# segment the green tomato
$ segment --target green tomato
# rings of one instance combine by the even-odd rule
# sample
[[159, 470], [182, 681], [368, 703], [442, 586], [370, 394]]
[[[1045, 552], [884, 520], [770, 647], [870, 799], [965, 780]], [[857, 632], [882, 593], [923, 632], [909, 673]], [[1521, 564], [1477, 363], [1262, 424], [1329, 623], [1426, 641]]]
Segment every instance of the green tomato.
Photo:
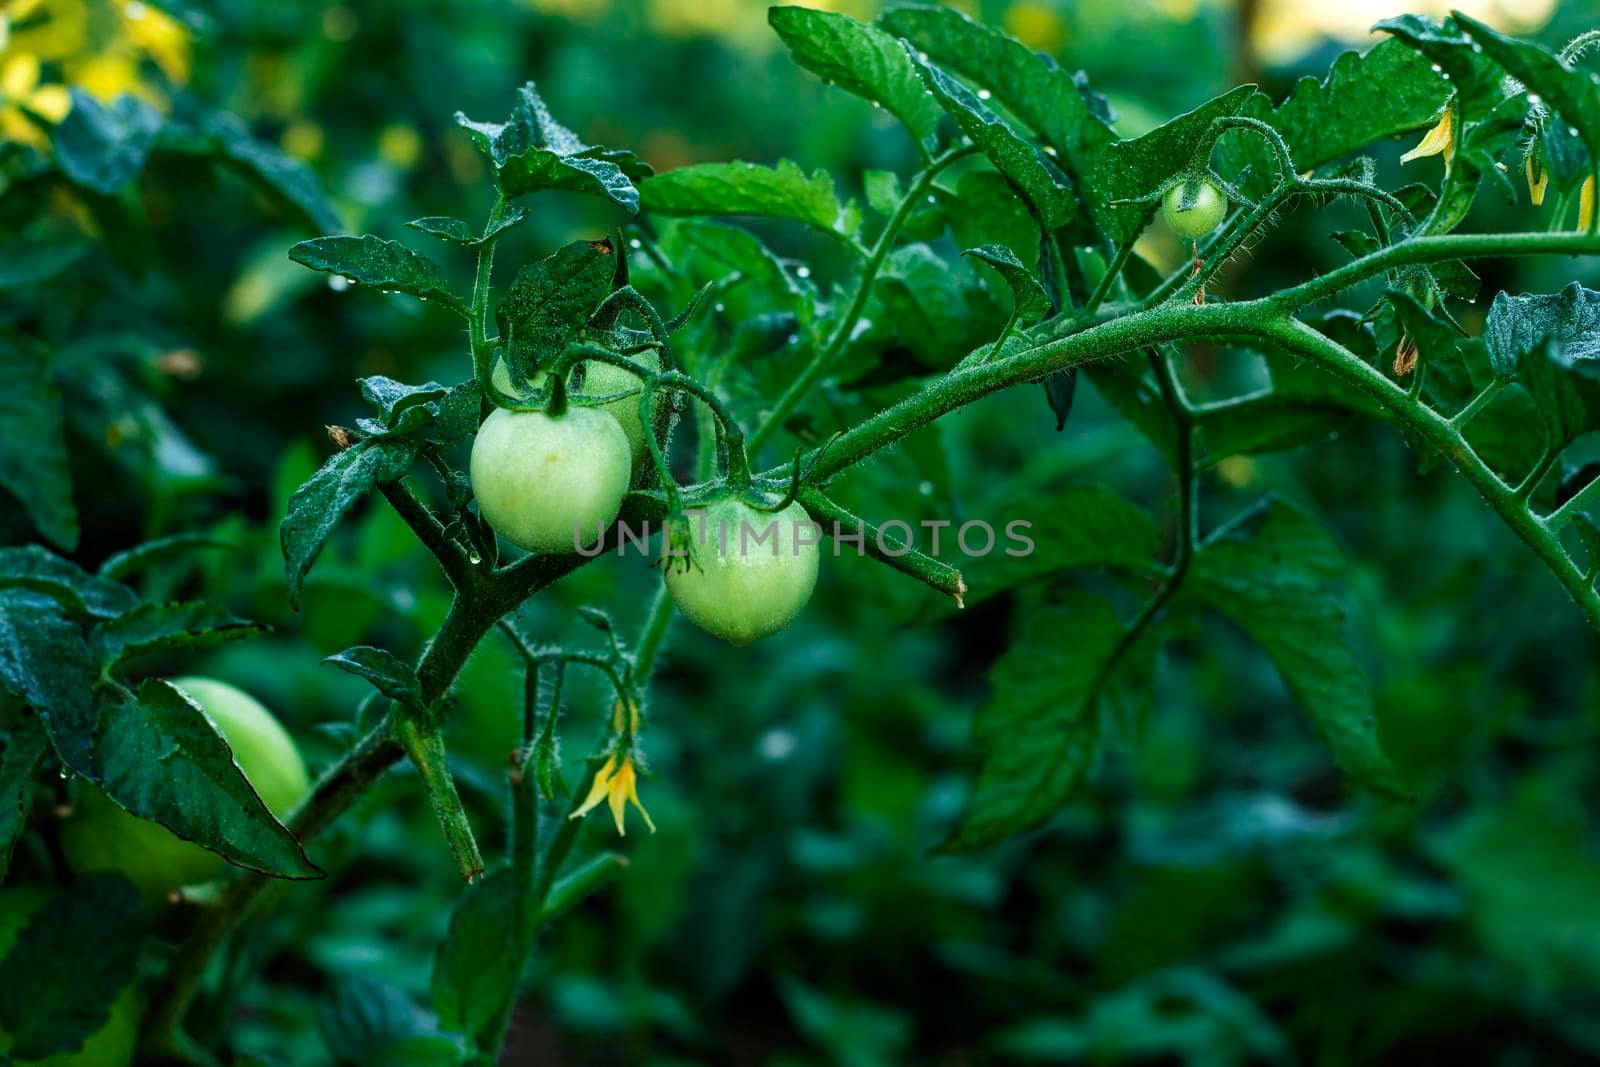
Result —
[[602, 410], [572, 405], [561, 416], [497, 409], [480, 426], [469, 460], [471, 483], [483, 518], [505, 539], [531, 552], [570, 553], [589, 543], [616, 518], [632, 475], [630, 444], [617, 420]]
[[688, 514], [693, 565], [685, 570], [682, 559], [669, 562], [665, 583], [676, 607], [700, 628], [735, 645], [744, 645], [784, 628], [801, 612], [812, 594], [818, 576], [820, 531], [797, 502], [775, 514], [761, 511], [737, 499], [728, 498], [709, 504], [703, 512]]
[[[161, 899], [177, 887], [211, 880], [219, 875], [223, 862], [215, 853], [180, 838], [161, 825], [126, 812], [99, 789], [87, 783], [81, 788], [76, 812], [62, 827], [61, 846], [72, 868], [80, 873], [103, 870], [120, 871], [150, 899]], [[187, 677], [170, 680], [196, 702], [233, 751], [234, 760], [268, 808], [281, 820], [309, 793], [310, 781], [305, 764], [289, 734], [265, 706], [232, 685], [207, 678]]]
[[[54, 1055], [40, 1060], [13, 1061], [17, 1067], [126, 1067], [133, 1061], [138, 1039], [139, 1007], [136, 986], [130, 982], [110, 1005], [109, 1016], [104, 1026], [90, 1035], [78, 1051]], [[17, 937], [36, 912], [49, 901], [51, 893], [39, 886], [0, 888], [0, 959], [9, 952]], [[0, 1053], [10, 1048], [12, 1038], [0, 1031]]]
[[[584, 384], [578, 395], [597, 397], [625, 393], [630, 395], [600, 405], [598, 409], [611, 413], [627, 435], [632, 460], [636, 465], [644, 454], [646, 446], [645, 430], [639, 409], [641, 379], [620, 366], [591, 360], [585, 364]], [[494, 387], [505, 395], [516, 397], [522, 395], [512, 382], [508, 364], [503, 360], [497, 360], [491, 376]], [[540, 372], [533, 376], [529, 386], [536, 389], [544, 388], [548, 373]], [[641, 357], [634, 357], [634, 362], [647, 370], [654, 369]]]
[[[1192, 239], [1197, 239], [1211, 232], [1220, 224], [1227, 212], [1227, 201], [1216, 184], [1208, 179], [1181, 182], [1170, 189], [1163, 199], [1162, 208], [1163, 215], [1169, 225], [1182, 236]], [[1193, 198], [1188, 207], [1181, 206], [1189, 195]]]

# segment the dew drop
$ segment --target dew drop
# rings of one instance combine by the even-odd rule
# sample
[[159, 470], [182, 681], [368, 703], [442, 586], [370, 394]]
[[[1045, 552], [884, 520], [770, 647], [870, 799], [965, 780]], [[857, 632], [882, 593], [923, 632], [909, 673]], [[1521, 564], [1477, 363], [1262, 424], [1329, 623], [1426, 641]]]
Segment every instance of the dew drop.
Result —
[[1436, 63], [1431, 66], [1433, 72], [1437, 73], [1442, 71], [1442, 66]]
[[882, 103], [877, 100], [871, 100], [871, 106], [875, 109], [882, 109]]
[[1446, 81], [1450, 81], [1450, 75], [1447, 73], [1442, 73], [1441, 78]]
[[1528, 103], [1532, 106], [1538, 106], [1542, 104], [1542, 97], [1536, 93], [1530, 93], [1527, 98]]
[[931, 496], [934, 492], [935, 487], [933, 483], [927, 479], [919, 483], [918, 489], [919, 493], [924, 496]]
[[633, 249], [637, 250], [642, 248], [642, 240], [635, 238], [629, 241], [629, 247]]
[[927, 198], [927, 202], [930, 204], [936, 204], [937, 200], [934, 195], [930, 194]]
[[927, 52], [923, 51], [918, 51], [917, 55], [919, 60], [925, 63], [929, 60], [929, 56]]
[[991, 99], [992, 93], [987, 89], [980, 89], [977, 94], [979, 99], [985, 101]]
[[1043, 152], [1047, 155], [1054, 157], [1057, 155], [1057, 149], [1052, 145], [1045, 145], [1043, 148]]
[[799, 277], [803, 279], [809, 278], [811, 275], [811, 271], [809, 267], [803, 265], [797, 268], [796, 272]]
[[330, 276], [327, 280], [327, 284], [330, 289], [337, 292], [341, 292], [347, 289], [353, 284], [352, 280], [344, 276], [335, 274]]
[[475, 549], [469, 555], [469, 563], [475, 566], [480, 565], [482, 561], [481, 556]]
[[714, 306], [714, 311], [718, 314], [722, 314], [725, 310], [725, 305], [721, 302], [717, 302]]
[[800, 339], [798, 333], [792, 333], [787, 337], [786, 342], [789, 345], [794, 345], [798, 344]]
[[1579, 131], [1574, 127], [1569, 127], [1567, 133], [1568, 131], [1569, 136], [1575, 137], [1579, 137]]

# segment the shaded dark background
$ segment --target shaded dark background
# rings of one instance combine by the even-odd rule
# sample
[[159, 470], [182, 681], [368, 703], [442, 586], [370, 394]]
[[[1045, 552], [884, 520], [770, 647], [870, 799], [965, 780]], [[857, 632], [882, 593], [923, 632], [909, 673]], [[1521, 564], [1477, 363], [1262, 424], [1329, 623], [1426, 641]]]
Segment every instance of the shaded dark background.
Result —
[[[1554, 581], [1458, 478], [1420, 463], [1394, 429], [1360, 421], [1330, 442], [1285, 455], [1228, 460], [1206, 491], [1207, 520], [1227, 516], [1267, 488], [1310, 504], [1348, 550], [1351, 638], [1376, 685], [1385, 744], [1419, 785], [1416, 805], [1384, 805], [1345, 789], [1262, 653], [1218, 621], [1168, 649], [1145, 736], [1110, 753], [1089, 788], [1047, 829], [982, 854], [931, 855], [963, 802], [970, 712], [985, 696], [984, 674], [1035, 591], [1000, 597], [961, 617], [927, 616], [901, 580], [862, 560], [829, 561], [813, 606], [789, 631], [738, 652], [677, 626], [655, 686], [645, 799], [660, 829], [622, 843], [632, 863], [619, 885], [564, 922], [541, 944], [504, 1062], [597, 1065], [1374, 1062], [1582, 1063], [1600, 1055], [1600, 863], [1593, 816], [1600, 793], [1600, 647]], [[414, 301], [334, 288], [284, 255], [308, 231], [238, 182], [170, 160], [145, 173], [121, 251], [98, 246], [49, 311], [111, 346], [154, 410], [107, 396], [72, 426], [85, 563], [148, 536], [204, 528], [235, 545], [172, 577], [273, 626], [272, 634], [182, 666], [253, 691], [289, 723], [314, 763], [335, 750], [318, 725], [348, 720], [363, 686], [318, 660], [356, 642], [413, 652], [441, 621], [447, 590], [396, 519], [374, 508], [344, 529], [308, 579], [305, 614], [288, 612], [275, 529], [288, 495], [328, 451], [322, 427], [364, 414], [353, 380], [367, 373], [455, 382], [471, 373], [458, 320]], [[555, 114], [588, 142], [632, 148], [659, 171], [700, 160], [789, 158], [828, 170], [856, 197], [862, 169], [909, 169], [912, 147], [882, 114], [793, 67], [754, 0], [561, 0], [346, 3], [214, 1], [190, 31], [161, 13], [43, 0], [62, 17], [49, 75], [111, 92], [136, 86], [172, 107], [186, 97], [225, 107], [317, 170], [348, 229], [411, 241], [403, 222], [426, 214], [481, 219], [491, 201], [483, 166], [451, 116], [503, 119], [516, 84], [534, 78]], [[266, 964], [231, 1032], [235, 1046], [267, 1063], [325, 1063], [315, 1009], [342, 979], [372, 977], [422, 994], [458, 883], [418, 790], [398, 773], [324, 847], [349, 859], [332, 885], [298, 888], [233, 951]], [[960, 4], [1090, 75], [1136, 134], [1246, 78], [1280, 97], [1392, 12], [1294, 1], [1032, 0]], [[988, 399], [850, 478], [852, 499], [888, 501], [913, 521], [953, 514], [1003, 521], [996, 486], [1101, 479], [1166, 515], [1168, 476], [1159, 455], [1086, 387], [1063, 433], [1033, 390]], [[450, 741], [483, 838], [503, 827], [503, 760], [518, 736], [522, 678], [510, 649], [494, 634], [465, 672]], [[593, 602], [636, 627], [659, 579], [640, 559], [591, 565], [526, 608], [527, 628], [547, 640], [588, 640], [571, 608]], [[1294, 214], [1225, 285], [1268, 289], [1342, 261], [1316, 210]], [[502, 277], [559, 242], [601, 235], [625, 220], [599, 202], [551, 194], [500, 248]], [[1557, 45], [1595, 23], [1589, 3], [1475, 6], [1478, 15]], [[1591, 262], [1485, 263], [1482, 309], [1494, 294], [1600, 283]], [[580, 753], [610, 704], [596, 686], [570, 691], [568, 750]], [[762, 234], [831, 282], [836, 253], [805, 234], [774, 226]], [[1188, 380], [1199, 394], [1234, 384], [1229, 354], [1194, 350]], [[1523, 228], [1531, 208], [1488, 195], [1471, 225]], [[1173, 264], [1182, 251], [1154, 230], [1143, 252]], [[877, 9], [865, 0], [830, 5], [861, 17]], [[613, 844], [598, 817], [585, 844]], [[1435, 182], [1437, 159], [1410, 167]]]

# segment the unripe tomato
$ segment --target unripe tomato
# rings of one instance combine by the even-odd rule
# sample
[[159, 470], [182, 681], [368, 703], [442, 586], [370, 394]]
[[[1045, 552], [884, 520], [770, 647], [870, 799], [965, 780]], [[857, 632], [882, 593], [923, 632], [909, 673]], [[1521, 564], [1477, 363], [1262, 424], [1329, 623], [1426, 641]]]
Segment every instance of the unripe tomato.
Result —
[[505, 539], [531, 552], [569, 553], [589, 543], [616, 518], [631, 478], [630, 442], [615, 418], [601, 410], [573, 405], [560, 415], [497, 409], [481, 425], [472, 449], [469, 466], [472, 486], [483, 518]]
[[[585, 374], [582, 388], [576, 395], [594, 397], [625, 393], [632, 394], [598, 406], [614, 417], [627, 435], [633, 462], [638, 463], [645, 451], [645, 430], [639, 411], [639, 391], [643, 380], [621, 367], [597, 361], [590, 361], [585, 364]], [[490, 379], [497, 390], [508, 396], [519, 396], [519, 392], [512, 383], [509, 368], [504, 360], [497, 360]], [[547, 373], [541, 372], [534, 375], [529, 384], [534, 388], [543, 388], [548, 377]], [[645, 370], [652, 369], [643, 357], [632, 357]]]
[[[82, 1047], [74, 1052], [57, 1054], [41, 1060], [15, 1060], [15, 1067], [126, 1067], [133, 1061], [138, 1039], [139, 1008], [136, 987], [130, 983], [111, 1004], [105, 1025], [87, 1037]], [[35, 913], [50, 900], [50, 892], [39, 886], [0, 888], [0, 958], [4, 958]], [[0, 1032], [0, 1053], [8, 1050], [12, 1043], [10, 1036]]]
[[[77, 810], [62, 827], [61, 844], [70, 865], [79, 873], [103, 870], [120, 871], [151, 899], [159, 899], [177, 887], [209, 880], [220, 874], [223, 862], [215, 853], [180, 838], [161, 825], [126, 812], [99, 789], [86, 783], [80, 791]], [[235, 761], [270, 811], [283, 819], [311, 789], [308, 771], [292, 739], [267, 707], [234, 686], [213, 679], [186, 677], [170, 680], [198, 704], [232, 750]]]
[[[1196, 240], [1211, 232], [1220, 224], [1227, 212], [1227, 201], [1216, 184], [1208, 179], [1181, 182], [1170, 189], [1163, 198], [1162, 213], [1168, 224], [1182, 236]], [[1181, 206], [1189, 196], [1193, 198], [1187, 207]]]
[[784, 628], [799, 615], [812, 594], [818, 576], [820, 531], [797, 502], [775, 514], [761, 511], [740, 500], [729, 498], [709, 504], [702, 513], [688, 514], [694, 564], [685, 570], [682, 560], [668, 560], [665, 583], [676, 607], [700, 628], [735, 645], [744, 645]]

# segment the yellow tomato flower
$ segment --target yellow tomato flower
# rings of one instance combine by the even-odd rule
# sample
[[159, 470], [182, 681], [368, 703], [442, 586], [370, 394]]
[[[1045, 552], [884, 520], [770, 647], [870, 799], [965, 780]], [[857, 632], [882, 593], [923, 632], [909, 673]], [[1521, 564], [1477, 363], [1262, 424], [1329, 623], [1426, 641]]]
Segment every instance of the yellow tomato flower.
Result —
[[1414, 159], [1443, 154], [1446, 174], [1449, 173], [1456, 147], [1455, 142], [1453, 108], [1447, 107], [1436, 125], [1430, 129], [1417, 146], [1402, 156], [1400, 162], [1404, 164]]
[[133, 48], [151, 59], [174, 84], [181, 84], [188, 80], [190, 32], [177, 20], [165, 12], [139, 0], [117, 3], [113, 5], [118, 11], [122, 35]]
[[624, 752], [619, 758], [618, 753], [612, 753], [598, 771], [588, 794], [583, 803], [568, 818], [573, 819], [581, 818], [605, 800], [609, 805], [619, 836], [625, 836], [624, 816], [626, 804], [632, 803], [642, 816], [650, 832], [654, 833], [656, 829], [650, 816], [639, 800], [637, 793], [637, 772], [631, 753]]
[[1592, 173], [1584, 182], [1580, 191], [1578, 226], [1579, 232], [1588, 232], [1591, 228], [1595, 213], [1596, 195], [1596, 180]]
[[60, 122], [71, 109], [71, 99], [68, 91], [63, 85], [40, 85], [41, 68], [38, 57], [30, 53], [23, 53], [4, 60], [0, 68], [0, 133], [7, 139], [42, 147], [48, 142], [42, 131], [24, 113], [24, 109], [51, 123]]

